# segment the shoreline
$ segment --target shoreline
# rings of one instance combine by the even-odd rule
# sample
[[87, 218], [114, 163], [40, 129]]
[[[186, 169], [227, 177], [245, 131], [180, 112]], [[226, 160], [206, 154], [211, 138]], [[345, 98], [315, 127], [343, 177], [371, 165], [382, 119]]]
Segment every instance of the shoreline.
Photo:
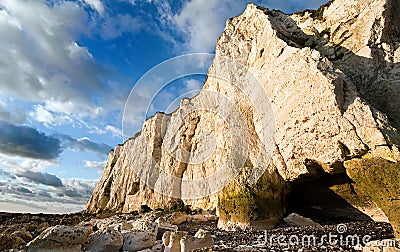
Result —
[[[308, 226], [290, 226], [283, 222], [275, 228], [268, 230], [257, 230], [251, 229], [243, 230], [227, 231], [217, 228], [217, 222], [215, 219], [206, 221], [186, 221], [177, 225], [179, 231], [187, 232], [188, 235], [193, 235], [199, 230], [204, 230], [210, 233], [214, 241], [214, 246], [195, 250], [196, 251], [306, 251], [357, 251], [355, 245], [359, 244], [363, 246], [367, 244], [360, 243], [347, 245], [340, 242], [340, 235], [347, 237], [353, 237], [356, 235], [360, 238], [368, 235], [370, 237], [368, 241], [388, 239], [394, 238], [393, 230], [390, 223], [369, 221], [358, 221], [338, 223], [334, 224], [327, 222], [327, 224], [322, 223], [320, 227]], [[113, 223], [114, 226], [129, 221], [145, 219], [150, 215], [151, 216], [166, 218], [171, 215], [160, 211], [153, 211], [146, 214], [129, 213], [127, 214], [116, 214], [110, 217], [102, 218], [97, 218], [102, 216], [97, 216], [80, 212], [69, 214], [44, 214], [16, 213], [0, 212], [0, 251], [27, 251], [26, 244], [50, 227], [58, 225], [74, 226], [97, 221], [104, 222]], [[295, 241], [293, 237], [297, 237], [299, 242], [304, 237], [311, 237], [315, 237], [317, 243], [307, 246]], [[338, 244], [332, 245], [327, 239], [323, 239], [324, 236], [330, 234], [333, 236], [337, 235], [336, 239]], [[278, 238], [284, 236], [292, 241], [291, 245], [286, 240], [287, 246], [282, 246], [280, 238]], [[340, 224], [347, 229], [341, 234], [338, 230]], [[160, 242], [160, 236], [156, 239]]]

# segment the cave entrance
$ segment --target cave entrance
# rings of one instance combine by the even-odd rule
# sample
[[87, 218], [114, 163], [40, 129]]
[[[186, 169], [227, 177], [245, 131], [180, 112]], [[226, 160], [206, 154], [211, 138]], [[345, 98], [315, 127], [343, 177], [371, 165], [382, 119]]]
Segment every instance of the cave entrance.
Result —
[[313, 172], [311, 176], [300, 178], [291, 184], [291, 191], [288, 195], [286, 213], [297, 213], [301, 215], [312, 219], [322, 224], [334, 224], [341, 223], [345, 221], [360, 221], [371, 220], [370, 217], [352, 205], [359, 205], [368, 204], [366, 200], [358, 197], [354, 190], [353, 185], [354, 182], [348, 177], [346, 173], [336, 174], [330, 174], [323, 171], [317, 173]]

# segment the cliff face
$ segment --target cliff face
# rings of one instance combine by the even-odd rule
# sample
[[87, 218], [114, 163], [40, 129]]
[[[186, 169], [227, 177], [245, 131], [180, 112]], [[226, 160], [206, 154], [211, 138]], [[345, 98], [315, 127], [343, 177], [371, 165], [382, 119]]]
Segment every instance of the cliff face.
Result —
[[[352, 182], [346, 173], [346, 162], [361, 159], [383, 159], [395, 163], [399, 161], [400, 90], [399, 0], [335, 0], [317, 10], [291, 15], [269, 10], [250, 4], [242, 15], [227, 21], [225, 30], [217, 41], [216, 56], [203, 89], [196, 98], [182, 100], [180, 108], [169, 115], [159, 113], [145, 122], [140, 133], [111, 152], [101, 179], [87, 205], [87, 212], [107, 211], [130, 212], [145, 204], [154, 209], [168, 206], [173, 198], [183, 198], [186, 203], [196, 207], [211, 209], [216, 208], [220, 218], [219, 223], [221, 227], [275, 224], [289, 209], [291, 192], [298, 186], [323, 179], [328, 181], [326, 187], [340, 195], [356, 209], [372, 218], [386, 216], [373, 200], [361, 189], [355, 196]], [[334, 178], [339, 178], [339, 182], [332, 182]]]

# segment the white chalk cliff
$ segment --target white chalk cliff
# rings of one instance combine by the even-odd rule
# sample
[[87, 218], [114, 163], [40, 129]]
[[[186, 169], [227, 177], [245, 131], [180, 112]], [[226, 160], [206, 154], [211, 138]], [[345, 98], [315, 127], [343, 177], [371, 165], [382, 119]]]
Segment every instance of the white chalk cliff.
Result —
[[[227, 20], [225, 30], [216, 43], [216, 56], [202, 91], [195, 98], [182, 100], [180, 108], [171, 114], [158, 113], [144, 123], [141, 132], [110, 152], [104, 172], [87, 205], [87, 212], [99, 212], [107, 210], [118, 212], [131, 212], [146, 204], [153, 209], [168, 207], [172, 197], [182, 197], [187, 205], [208, 209], [216, 208], [220, 227], [259, 225], [263, 226], [276, 224], [286, 213], [289, 202], [288, 196], [295, 185], [307, 183], [331, 176], [347, 177], [346, 162], [357, 159], [383, 159], [395, 164], [400, 160], [399, 147], [400, 108], [400, 0], [335, 0], [323, 6], [318, 10], [289, 15], [250, 4], [240, 16]], [[374, 219], [362, 206], [368, 200], [378, 216], [388, 215], [386, 209], [381, 210], [372, 199], [359, 199], [349, 203]]]

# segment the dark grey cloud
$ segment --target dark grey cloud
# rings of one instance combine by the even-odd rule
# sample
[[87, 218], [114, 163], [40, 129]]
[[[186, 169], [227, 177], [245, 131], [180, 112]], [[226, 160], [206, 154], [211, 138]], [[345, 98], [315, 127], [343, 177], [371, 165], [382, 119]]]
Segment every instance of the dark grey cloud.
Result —
[[16, 186], [15, 191], [26, 194], [33, 194], [33, 192], [27, 188], [25, 187], [17, 187]]
[[112, 147], [106, 144], [102, 143], [98, 143], [94, 142], [87, 138], [75, 139], [67, 135], [63, 135], [59, 134], [57, 136], [62, 142], [64, 144], [62, 145], [71, 149], [76, 149], [80, 151], [85, 151], [85, 150], [94, 152], [102, 155], [104, 154], [108, 154]]
[[0, 152], [7, 155], [46, 160], [50, 160], [58, 158], [62, 151], [66, 148], [81, 151], [91, 151], [102, 155], [107, 154], [113, 148], [107, 144], [94, 142], [87, 138], [75, 139], [67, 135], [61, 134], [50, 136], [40, 132], [36, 129], [28, 126], [19, 126], [0, 120]]
[[98, 181], [72, 178], [73, 179], [62, 179], [63, 186], [59, 187], [49, 186], [38, 186], [26, 183], [20, 180], [16, 180], [9, 182], [0, 182], [0, 203], [2, 202], [22, 205], [27, 207], [39, 209], [42, 212], [53, 212], [55, 207], [63, 212], [67, 209], [73, 209], [73, 211], [78, 211], [83, 210], [87, 201], [90, 197], [97, 182]]
[[35, 129], [27, 126], [17, 126], [10, 123], [4, 121], [0, 121], [0, 152], [7, 155], [24, 157], [38, 159], [42, 159], [47, 160], [56, 159], [62, 151], [62, 147], [59, 139], [52, 136], [47, 136], [46, 134], [42, 133]]
[[57, 176], [43, 172], [36, 172], [30, 171], [24, 170], [26, 171], [19, 171], [16, 175], [16, 176], [21, 177], [28, 179], [33, 182], [41, 184], [46, 185], [57, 187], [63, 187], [63, 183], [62, 182]]
[[65, 189], [61, 191], [58, 193], [57, 194], [58, 197], [62, 197], [66, 196], [72, 198], [79, 198], [83, 196], [75, 190], [73, 189], [65, 188]]

